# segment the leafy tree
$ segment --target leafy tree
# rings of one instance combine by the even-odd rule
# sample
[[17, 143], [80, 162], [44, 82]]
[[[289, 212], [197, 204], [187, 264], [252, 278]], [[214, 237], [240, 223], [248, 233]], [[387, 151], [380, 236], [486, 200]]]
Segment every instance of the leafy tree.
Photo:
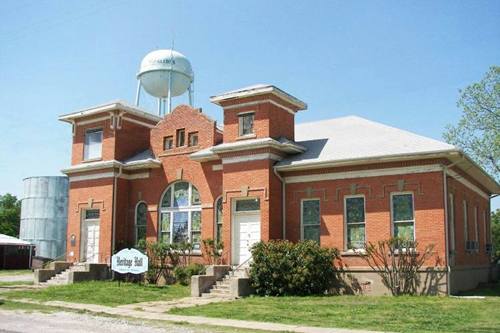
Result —
[[17, 199], [17, 197], [8, 193], [4, 195], [0, 195], [0, 233], [8, 235], [15, 237], [19, 237], [20, 216], [21, 208], [21, 201]]
[[491, 213], [491, 226], [492, 242], [494, 250], [495, 251], [494, 256], [496, 260], [500, 260], [500, 209], [495, 210], [497, 211]]
[[473, 84], [460, 91], [461, 95], [457, 104], [459, 108], [463, 109], [462, 117], [456, 126], [448, 125], [443, 138], [449, 143], [457, 146], [462, 149], [494, 177], [498, 180], [500, 179], [500, 66], [492, 66], [481, 81]]

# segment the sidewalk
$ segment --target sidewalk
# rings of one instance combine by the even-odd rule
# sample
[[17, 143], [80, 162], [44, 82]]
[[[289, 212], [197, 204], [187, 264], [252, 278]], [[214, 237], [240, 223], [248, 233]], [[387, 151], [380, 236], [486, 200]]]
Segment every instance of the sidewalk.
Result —
[[[181, 322], [198, 325], [207, 325], [270, 331], [279, 332], [318, 333], [381, 333], [375, 331], [347, 329], [337, 328], [325, 328], [263, 322], [215, 318], [192, 316], [173, 315], [164, 313], [159, 313], [158, 310], [152, 311], [156, 304], [162, 302], [148, 302], [146, 307], [145, 303], [132, 304], [124, 306], [113, 307], [91, 304], [72, 303], [60, 301], [39, 302], [26, 299], [17, 299], [14, 301], [19, 302], [39, 304], [49, 306], [54, 306], [77, 310], [84, 310], [93, 313], [103, 313], [111, 315], [129, 317], [139, 319], [156, 320], [160, 320], [179, 323]], [[144, 309], [142, 311], [136, 308]]]

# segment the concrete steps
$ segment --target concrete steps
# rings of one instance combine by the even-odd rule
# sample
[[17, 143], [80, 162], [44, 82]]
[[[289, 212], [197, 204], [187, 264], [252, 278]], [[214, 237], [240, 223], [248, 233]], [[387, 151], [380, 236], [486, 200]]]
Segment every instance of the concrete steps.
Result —
[[221, 280], [217, 280], [215, 284], [205, 293], [201, 293], [201, 297], [208, 298], [234, 298], [231, 293], [231, 277], [248, 277], [248, 272], [246, 268], [242, 268], [237, 270], [228, 272]]
[[57, 274], [47, 281], [45, 282], [40, 283], [41, 286], [45, 286], [64, 285], [69, 284], [69, 276], [70, 272], [74, 272], [78, 271], [80, 272], [84, 272], [86, 271], [86, 267], [85, 263], [76, 263], [65, 270]]

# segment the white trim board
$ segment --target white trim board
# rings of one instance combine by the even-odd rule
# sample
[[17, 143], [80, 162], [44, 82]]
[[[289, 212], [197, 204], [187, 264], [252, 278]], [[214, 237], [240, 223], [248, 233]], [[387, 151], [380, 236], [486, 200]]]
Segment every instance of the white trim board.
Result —
[[[259, 100], [245, 103], [231, 105], [224, 107], [223, 108], [223, 109], [228, 110], [232, 109], [245, 107], [250, 106], [252, 106], [264, 103], [270, 103], [274, 105], [283, 109], [289, 113], [293, 115], [295, 115], [296, 112], [289, 108], [273, 100], [269, 99], [261, 99], [263, 100]], [[254, 111], [249, 111], [252, 112], [256, 112]]]
[[282, 158], [281, 156], [271, 153], [260, 153], [262, 154], [248, 155], [231, 157], [223, 158], [222, 160], [222, 164], [229, 164], [245, 162], [252, 161], [269, 159], [277, 161], [281, 160]]
[[122, 116], [122, 119], [136, 124], [144, 126], [151, 129], [156, 127], [156, 125], [154, 125], [144, 122], [131, 118], [130, 118], [126, 116]]
[[354, 171], [339, 172], [309, 175], [284, 177], [286, 184], [294, 183], [311, 182], [318, 181], [331, 180], [346, 179], [359, 178], [383, 176], [390, 175], [411, 174], [416, 173], [437, 172], [443, 170], [442, 166], [437, 164], [429, 165], [405, 167], [391, 168], [378, 169]]
[[[101, 173], [98, 173], [85, 175], [75, 176], [70, 176], [69, 178], [69, 182], [85, 181], [90, 180], [109, 178], [111, 178], [116, 176], [119, 174], [116, 172], [105, 172]], [[149, 178], [149, 172], [142, 172], [144, 173], [128, 174], [121, 174], [118, 178], [126, 179], [128, 180]]]
[[446, 173], [450, 176], [478, 194], [484, 198], [489, 200], [490, 199], [489, 195], [480, 189], [480, 188], [473, 184], [455, 171], [448, 169], [446, 169]]

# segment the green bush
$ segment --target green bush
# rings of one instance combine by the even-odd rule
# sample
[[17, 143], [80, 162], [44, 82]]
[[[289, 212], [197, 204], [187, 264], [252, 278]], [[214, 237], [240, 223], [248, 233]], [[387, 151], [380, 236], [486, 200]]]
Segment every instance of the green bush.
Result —
[[322, 248], [314, 241], [306, 241], [295, 243], [281, 241], [259, 242], [252, 247], [252, 255], [253, 261], [250, 267], [250, 279], [256, 293], [260, 295], [278, 296], [285, 295], [300, 295], [323, 294], [329, 291], [336, 283], [338, 279], [337, 274], [338, 270], [334, 265], [334, 260], [338, 258], [338, 251], [334, 249]]
[[205, 268], [202, 264], [195, 263], [185, 266], [177, 266], [174, 270], [174, 274], [176, 281], [182, 285], [188, 285], [190, 284], [191, 276], [194, 275], [200, 275], [205, 273]]

